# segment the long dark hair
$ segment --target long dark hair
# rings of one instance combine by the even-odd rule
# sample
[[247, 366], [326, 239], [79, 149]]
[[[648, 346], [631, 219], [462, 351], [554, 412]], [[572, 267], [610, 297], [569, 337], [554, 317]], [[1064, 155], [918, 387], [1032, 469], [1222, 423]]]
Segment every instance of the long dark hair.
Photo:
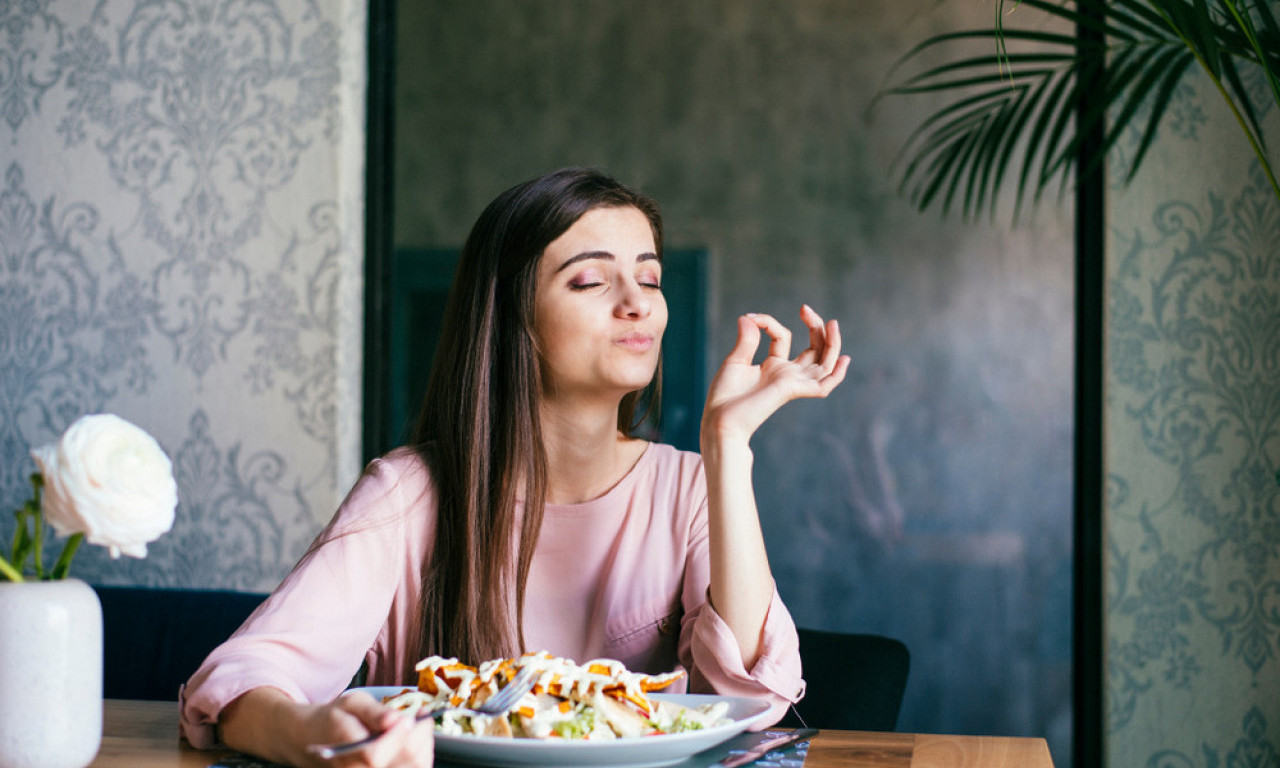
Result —
[[[518, 185], [498, 196], [481, 214], [464, 245], [445, 310], [442, 331], [412, 443], [432, 473], [438, 506], [434, 548], [424, 572], [419, 627], [422, 635], [408, 644], [422, 657], [436, 653], [474, 663], [523, 651], [524, 591], [543, 515], [548, 469], [539, 420], [540, 365], [533, 341], [533, 314], [537, 267], [545, 248], [587, 212], [600, 207], [635, 207], [649, 219], [659, 258], [662, 254], [662, 224], [658, 206], [652, 199], [595, 170], [566, 167]], [[660, 367], [647, 389], [627, 394], [619, 407], [618, 428], [629, 435], [657, 404]]]

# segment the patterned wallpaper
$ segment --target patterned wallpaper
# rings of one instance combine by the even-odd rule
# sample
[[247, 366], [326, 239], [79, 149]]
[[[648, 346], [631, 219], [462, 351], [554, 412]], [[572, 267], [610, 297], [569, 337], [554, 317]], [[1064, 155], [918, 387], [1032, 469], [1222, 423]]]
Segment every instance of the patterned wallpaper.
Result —
[[[114, 411], [153, 433], [172, 458], [181, 498], [174, 529], [152, 546], [148, 559], [112, 561], [96, 548], [83, 548], [72, 573], [89, 581], [265, 590], [276, 583], [329, 515], [358, 470], [363, 216], [365, 4], [359, 0], [0, 0], [0, 507], [15, 508], [28, 493], [29, 447], [49, 441], [83, 412]], [[0, 536], [8, 541], [13, 518], [0, 516]]]
[[[1116, 767], [1174, 768], [1269, 767], [1280, 765], [1280, 442], [1280, 204], [1208, 79], [1188, 77], [1178, 96], [1158, 147], [1131, 189], [1113, 190], [1109, 210], [1107, 447], [1108, 453], [1107, 710], [1108, 763]], [[1266, 119], [1274, 142], [1280, 120], [1273, 106]]]

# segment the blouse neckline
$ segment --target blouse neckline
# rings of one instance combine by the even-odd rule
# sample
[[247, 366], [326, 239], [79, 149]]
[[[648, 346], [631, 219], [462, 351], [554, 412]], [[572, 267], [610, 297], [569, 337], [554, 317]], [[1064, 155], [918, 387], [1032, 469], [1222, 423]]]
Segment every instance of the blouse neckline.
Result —
[[600, 495], [594, 498], [583, 502], [568, 504], [557, 504], [547, 503], [544, 508], [544, 514], [551, 513], [572, 515], [591, 511], [600, 506], [610, 505], [615, 499], [629, 494], [646, 467], [651, 463], [652, 457], [655, 452], [655, 442], [649, 441], [641, 455], [623, 477], [610, 488]]

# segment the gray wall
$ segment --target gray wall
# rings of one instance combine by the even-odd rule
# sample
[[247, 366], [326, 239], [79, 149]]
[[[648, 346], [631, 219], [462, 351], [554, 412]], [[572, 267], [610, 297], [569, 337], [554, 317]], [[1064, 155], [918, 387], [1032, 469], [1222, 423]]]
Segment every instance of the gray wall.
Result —
[[746, 311], [773, 312], [794, 327], [802, 300], [840, 321], [853, 364], [848, 382], [828, 402], [792, 404], [757, 435], [755, 479], [773, 566], [784, 598], [802, 626], [893, 634], [909, 644], [914, 664], [900, 726], [912, 730], [1049, 736], [1057, 765], [1069, 766], [1072, 270], [1070, 209], [1048, 207], [1027, 227], [965, 226], [916, 212], [896, 194], [889, 161], [930, 103], [893, 100], [869, 117], [869, 103], [894, 60], [928, 33], [990, 22], [987, 6], [914, 0], [883, 2], [748, 0], [707, 1], [481, 0], [477, 2], [403, 2], [399, 8], [394, 238], [400, 247], [457, 247], [483, 205], [505, 187], [558, 165], [599, 165], [662, 201], [672, 247], [707, 247], [711, 256], [708, 375], [732, 345], [735, 316]]

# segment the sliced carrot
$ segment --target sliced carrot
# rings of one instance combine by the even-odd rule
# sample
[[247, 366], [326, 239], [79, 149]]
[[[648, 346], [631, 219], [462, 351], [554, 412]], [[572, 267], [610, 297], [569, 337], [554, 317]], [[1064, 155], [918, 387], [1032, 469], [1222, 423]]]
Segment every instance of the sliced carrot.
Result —
[[674, 675], [670, 679], [664, 680], [650, 677], [642, 680], [640, 687], [644, 692], [650, 692], [664, 689], [668, 687], [685, 675], [681, 671], [678, 675]]
[[648, 699], [642, 696], [629, 693], [624, 685], [612, 685], [604, 687], [602, 692], [617, 700], [630, 702], [646, 714], [650, 711], [650, 705]]

